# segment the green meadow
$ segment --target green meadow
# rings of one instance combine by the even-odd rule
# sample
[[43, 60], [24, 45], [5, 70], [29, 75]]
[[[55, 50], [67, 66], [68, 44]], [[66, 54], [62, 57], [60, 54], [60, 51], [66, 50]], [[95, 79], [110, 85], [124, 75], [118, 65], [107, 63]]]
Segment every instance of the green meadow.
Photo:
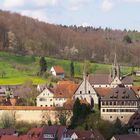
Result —
[[[50, 82], [51, 81], [47, 78], [42, 78], [38, 76], [37, 75], [37, 74], [39, 70], [39, 62], [40, 58], [39, 57], [29, 56], [23, 56], [17, 55], [10, 53], [4, 52], [0, 52], [0, 84], [21, 84], [28, 80], [32, 80], [33, 82], [33, 84], [46, 83]], [[70, 61], [68, 60], [66, 60], [51, 58], [46, 57], [47, 65], [48, 65], [48, 69], [49, 71], [51, 67], [55, 65], [59, 65], [63, 67], [65, 71], [67, 77], [69, 77], [70, 73]], [[88, 63], [89, 71], [92, 73], [109, 73], [110, 69], [111, 69], [111, 65], [105, 64], [92, 63]], [[74, 62], [75, 73], [75, 77], [82, 77], [83, 69], [83, 62]], [[127, 74], [131, 72], [132, 70], [132, 68], [131, 67], [127, 67], [123, 66], [125, 67], [121, 67], [121, 73], [123, 74]], [[136, 68], [133, 68], [133, 70], [136, 70]], [[136, 84], [138, 84], [137, 82]]]

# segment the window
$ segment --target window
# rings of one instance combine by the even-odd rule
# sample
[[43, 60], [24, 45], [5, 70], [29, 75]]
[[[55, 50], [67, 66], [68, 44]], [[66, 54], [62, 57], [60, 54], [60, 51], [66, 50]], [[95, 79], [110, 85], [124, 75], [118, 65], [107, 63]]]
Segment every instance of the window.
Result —
[[110, 100], [110, 105], [112, 105], [112, 102]]
[[43, 106], [41, 105], [40, 105], [41, 107]]
[[80, 94], [82, 94], [82, 91], [80, 91]]
[[49, 100], [52, 101], [52, 99]]
[[52, 134], [45, 134], [44, 133], [43, 138], [54, 138], [54, 135]]
[[88, 92], [90, 95], [90, 90]]
[[103, 112], [105, 112], [105, 109], [103, 109]]
[[123, 116], [120, 117], [123, 118]]
[[45, 105], [46, 107], [48, 106], [46, 105]]
[[109, 117], [112, 118], [112, 116]]

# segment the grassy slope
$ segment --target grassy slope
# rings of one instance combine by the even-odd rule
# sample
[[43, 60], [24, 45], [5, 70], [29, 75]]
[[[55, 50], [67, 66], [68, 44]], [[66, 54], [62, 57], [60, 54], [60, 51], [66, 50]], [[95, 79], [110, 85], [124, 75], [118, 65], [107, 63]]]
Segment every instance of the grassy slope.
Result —
[[[50, 82], [49, 81], [48, 79], [44, 79], [36, 76], [37, 71], [38, 73], [39, 67], [39, 57], [33, 58], [35, 57], [29, 56], [17, 56], [13, 54], [4, 52], [0, 52], [0, 84], [20, 84], [29, 79], [31, 79], [32, 80], [34, 84]], [[67, 60], [63, 60], [51, 58], [46, 58], [48, 66], [48, 70], [49, 69], [54, 65], [59, 65], [63, 67], [65, 71], [67, 76], [69, 76], [70, 62]], [[90, 67], [92, 73], [95, 73], [100, 72], [100, 73], [104, 72], [105, 73], [110, 71], [111, 65], [102, 64], [92, 63]], [[75, 73], [76, 77], [81, 77], [83, 69], [83, 63], [81, 62], [76, 62], [74, 63], [75, 67]], [[121, 67], [122, 71], [120, 71], [124, 74], [131, 72], [132, 67]], [[6, 74], [4, 78], [1, 78], [1, 72], [4, 71], [6, 72]]]

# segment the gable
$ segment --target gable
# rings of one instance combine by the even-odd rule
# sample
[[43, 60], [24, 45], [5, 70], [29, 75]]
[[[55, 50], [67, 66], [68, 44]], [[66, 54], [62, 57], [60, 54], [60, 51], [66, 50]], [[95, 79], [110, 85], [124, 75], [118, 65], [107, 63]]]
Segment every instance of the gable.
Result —
[[64, 71], [62, 67], [58, 66], [53, 66], [51, 69], [52, 72], [54, 72], [54, 71], [58, 74], [64, 74]]
[[44, 90], [43, 91], [38, 97], [53, 97], [54, 96], [52, 92], [47, 88]]
[[92, 94], [96, 94], [96, 92], [89, 82], [87, 81], [89, 80], [83, 80], [77, 89], [75, 93], [75, 95], [83, 94], [88, 93]]
[[75, 132], [71, 135], [72, 140], [73, 139], [78, 139], [78, 137]]
[[117, 76], [112, 80], [111, 85], [117, 85], [122, 84], [122, 83], [118, 77]]

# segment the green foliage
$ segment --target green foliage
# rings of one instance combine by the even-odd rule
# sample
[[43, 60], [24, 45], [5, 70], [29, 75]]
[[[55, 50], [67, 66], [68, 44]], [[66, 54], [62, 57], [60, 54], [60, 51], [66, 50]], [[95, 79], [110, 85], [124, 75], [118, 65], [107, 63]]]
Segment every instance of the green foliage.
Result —
[[74, 62], [72, 60], [70, 63], [70, 76], [73, 77], [74, 77]]
[[19, 103], [24, 103], [21, 105], [31, 106], [35, 106], [36, 104], [36, 98], [38, 94], [37, 90], [36, 89], [33, 85], [31, 80], [29, 80], [24, 83], [24, 84], [19, 87], [18, 86], [19, 93], [18, 91], [19, 97], [21, 93], [22, 97], [21, 100], [22, 98], [22, 102]]
[[[13, 53], [0, 52], [0, 71], [5, 71], [6, 75], [2, 79], [0, 75], [0, 84], [22, 84], [26, 81], [28, 80], [32, 80], [34, 85], [35, 84], [46, 83], [50, 83], [51, 79], [51, 78], [41, 77], [37, 76], [37, 74], [40, 70], [39, 64], [40, 58], [38, 57], [34, 57], [36, 58], [33, 60], [32, 56], [22, 56], [11, 54]], [[62, 66], [65, 71], [66, 75], [70, 76], [70, 61], [61, 59], [47, 58], [44, 59], [47, 61], [47, 69], [49, 70], [52, 66], [57, 65], [58, 65]], [[111, 65], [104, 64], [90, 63], [90, 72], [93, 73], [109, 73], [111, 66]], [[74, 75], [77, 79], [82, 78], [83, 70], [83, 63], [81, 62], [74, 61]], [[121, 67], [121, 72], [122, 74], [126, 74], [131, 73], [131, 67], [129, 67], [123, 66], [125, 67]], [[134, 70], [136, 70], [136, 67], [134, 67]], [[54, 82], [56, 81], [58, 80], [54, 80]], [[46, 76], [48, 77], [48, 75]]]
[[127, 130], [125, 126], [122, 126], [122, 125], [119, 119], [116, 120], [116, 122], [112, 123], [108, 121], [104, 120], [103, 121], [100, 117], [100, 113], [99, 111], [95, 111], [93, 112], [86, 116], [86, 117], [83, 121], [83, 122], [77, 125], [76, 129], [81, 130], [87, 130], [94, 129], [98, 129], [105, 138], [106, 140], [110, 140], [113, 135], [126, 134], [127, 134]]
[[47, 63], [44, 57], [41, 57], [40, 62], [40, 75], [41, 75], [46, 72], [47, 68]]
[[83, 122], [83, 121], [86, 117], [87, 115], [91, 113], [91, 109], [90, 105], [82, 104], [81, 104], [79, 99], [77, 98], [74, 104], [73, 109], [73, 115], [71, 121], [71, 128], [74, 128]]
[[3, 114], [1, 116], [1, 124], [3, 128], [10, 128], [14, 127], [16, 122], [15, 117], [15, 113], [13, 112], [3, 112]]
[[123, 41], [125, 41], [127, 43], [132, 43], [132, 40], [130, 36], [129, 35], [125, 35], [123, 39]]
[[51, 120], [48, 120], [48, 126], [52, 126], [52, 124]]
[[17, 123], [16, 121], [15, 128], [19, 134], [19, 135], [27, 133], [27, 132], [33, 128], [38, 126], [39, 128], [40, 125], [34, 122], [30, 123], [23, 121], [18, 121]]

